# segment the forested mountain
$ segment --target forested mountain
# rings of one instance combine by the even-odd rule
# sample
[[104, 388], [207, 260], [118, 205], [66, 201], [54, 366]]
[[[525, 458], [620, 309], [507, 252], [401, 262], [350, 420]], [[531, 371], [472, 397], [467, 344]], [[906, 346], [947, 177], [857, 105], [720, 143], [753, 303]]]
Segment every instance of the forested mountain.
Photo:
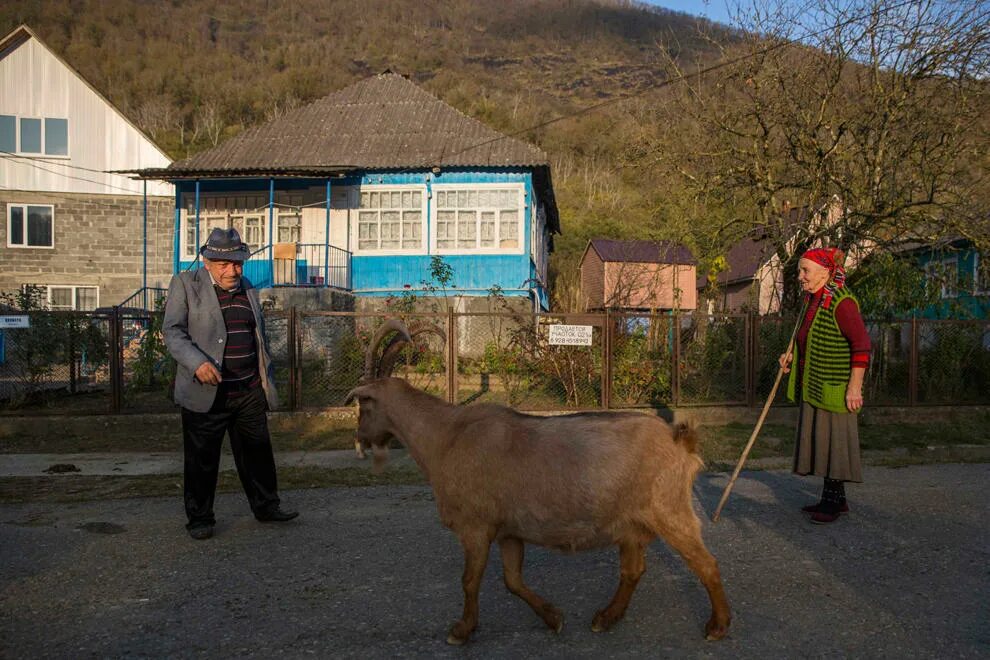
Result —
[[[502, 131], [514, 132], [609, 99], [649, 88], [666, 76], [659, 45], [672, 44], [685, 66], [714, 53], [706, 38], [728, 39], [730, 31], [701, 19], [626, 2], [594, 2], [590, 0], [261, 0], [176, 0], [169, 2], [138, 0], [67, 0], [63, 2], [28, 0], [0, 6], [0, 33], [25, 22], [176, 159], [207, 148], [251, 126], [387, 68], [402, 73], [452, 105]], [[635, 147], [637, 129], [626, 108], [613, 107], [521, 135], [550, 153], [564, 219], [564, 236], [557, 243], [560, 257], [571, 259], [591, 233], [644, 234], [650, 229], [652, 198], [643, 189], [652, 185], [648, 174], [622, 171], [625, 154]]]
[[[836, 193], [867, 210], [861, 235], [876, 238], [888, 216], [925, 211], [907, 222], [934, 217], [947, 198], [961, 199], [958, 149], [969, 150], [967, 192], [985, 181], [986, 75], [971, 69], [987, 53], [978, 0], [960, 0], [978, 9], [954, 26], [928, 8], [916, 24], [897, 15], [882, 34], [875, 19], [859, 28], [896, 53], [921, 53], [919, 66], [903, 68], [881, 50], [871, 74], [869, 56], [827, 42], [772, 51], [786, 41], [758, 24], [748, 33], [625, 0], [64, 0], [60, 2], [23, 0], [0, 5], [0, 33], [25, 23], [177, 159], [208, 148], [245, 129], [385, 69], [401, 73], [470, 116], [538, 145], [550, 154], [563, 227], [554, 261], [558, 302], [567, 307], [581, 250], [590, 236], [665, 238], [688, 243], [709, 267], [740, 236], [767, 222], [783, 200], [807, 204]], [[743, 65], [683, 84], [663, 85], [671, 76], [744, 53]], [[957, 47], [969, 68], [954, 78], [943, 53]], [[887, 17], [884, 0], [856, 0], [875, 16]], [[951, 128], [919, 136], [919, 128], [948, 120]], [[915, 161], [919, 172], [905, 188], [905, 164]], [[842, 164], [869, 161], [872, 172], [859, 172]], [[942, 115], [928, 115], [931, 97], [940, 98]], [[900, 164], [896, 186], [888, 181], [886, 171]], [[899, 95], [876, 97], [876, 89], [907, 90]], [[971, 37], [958, 45], [948, 29]], [[938, 33], [941, 40], [919, 38]]]

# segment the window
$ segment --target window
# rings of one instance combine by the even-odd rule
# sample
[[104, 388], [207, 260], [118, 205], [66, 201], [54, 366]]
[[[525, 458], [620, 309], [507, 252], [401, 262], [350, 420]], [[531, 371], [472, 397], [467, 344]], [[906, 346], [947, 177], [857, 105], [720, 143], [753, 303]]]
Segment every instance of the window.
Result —
[[29, 155], [68, 156], [69, 145], [68, 120], [63, 118], [18, 117], [13, 115], [0, 115], [0, 151]]
[[521, 246], [521, 187], [506, 187], [443, 188], [436, 186], [435, 190], [437, 213], [437, 249], [454, 251], [469, 250], [518, 250]]
[[386, 189], [361, 189], [358, 213], [358, 250], [414, 250], [422, 248], [423, 201], [423, 191], [419, 189], [414, 190]]
[[7, 209], [8, 224], [7, 245], [11, 247], [53, 248], [53, 206], [47, 205], [8, 204]]
[[59, 285], [48, 285], [47, 290], [47, 297], [49, 308], [53, 310], [93, 311], [98, 307], [99, 297], [99, 287], [87, 286]]
[[17, 149], [17, 134], [16, 129], [17, 125], [15, 117], [7, 115], [0, 115], [0, 151], [11, 153], [16, 153]]
[[267, 222], [265, 215], [261, 213], [250, 213], [248, 214], [239, 214], [232, 216], [231, 220], [236, 224], [243, 226], [243, 231], [239, 229], [239, 231], [242, 235], [242, 241], [248, 245], [252, 252], [266, 245], [265, 237]]
[[990, 294], [990, 264], [986, 263], [981, 259], [981, 255], [977, 253], [974, 257], [974, 270], [973, 274], [974, 286], [974, 294], [979, 295], [983, 295]]
[[276, 223], [277, 242], [284, 243], [296, 243], [300, 242], [301, 230], [301, 212], [297, 209], [287, 209], [283, 208], [277, 210]]
[[41, 120], [34, 118], [20, 118], [20, 152], [28, 154], [40, 154], [42, 150]]
[[196, 222], [195, 209], [186, 217], [182, 254], [184, 259], [196, 260], [201, 245], [205, 243], [212, 229], [218, 227], [226, 229], [230, 226], [227, 213], [207, 212], [201, 211], [199, 219], [199, 238], [197, 242], [196, 229]]
[[45, 118], [45, 135], [44, 139], [46, 155], [68, 156], [68, 123], [67, 119]]
[[934, 259], [927, 264], [926, 268], [928, 281], [940, 287], [940, 298], [955, 298], [958, 294], [959, 275], [958, 260], [956, 255], [939, 259]]

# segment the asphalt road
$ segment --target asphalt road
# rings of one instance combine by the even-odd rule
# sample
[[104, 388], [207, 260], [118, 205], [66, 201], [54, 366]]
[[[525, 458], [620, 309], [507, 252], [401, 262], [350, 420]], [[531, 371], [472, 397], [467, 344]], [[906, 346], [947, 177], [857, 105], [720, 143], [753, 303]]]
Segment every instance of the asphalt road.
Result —
[[528, 550], [525, 573], [531, 586], [561, 607], [567, 620], [559, 636], [549, 632], [524, 603], [504, 591], [497, 553], [493, 552], [482, 589], [481, 624], [467, 648], [446, 646], [446, 629], [460, 612], [461, 551], [453, 536], [439, 524], [430, 490], [420, 486], [291, 491], [282, 495], [286, 505], [301, 510], [301, 518], [282, 526], [255, 523], [241, 494], [219, 496], [217, 537], [201, 543], [186, 537], [178, 498], [114, 500], [64, 505], [32, 504], [0, 505], [0, 657], [390, 657], [517, 658], [689, 657], [746, 658], [851, 657], [927, 658], [990, 657], [990, 535], [987, 530], [990, 464], [924, 466], [898, 469], [867, 468], [865, 484], [848, 488], [853, 512], [830, 526], [812, 526], [797, 510], [817, 495], [818, 482], [781, 472], [744, 472], [718, 524], [708, 520], [728, 475], [702, 475], [695, 486], [697, 510], [704, 516], [706, 541], [720, 563], [735, 620], [728, 639], [705, 643], [702, 629], [710, 608], [702, 586], [660, 540], [650, 546], [646, 572], [624, 621], [607, 633], [590, 632], [592, 614], [607, 602], [617, 582], [617, 555], [613, 549], [567, 556], [540, 549]]

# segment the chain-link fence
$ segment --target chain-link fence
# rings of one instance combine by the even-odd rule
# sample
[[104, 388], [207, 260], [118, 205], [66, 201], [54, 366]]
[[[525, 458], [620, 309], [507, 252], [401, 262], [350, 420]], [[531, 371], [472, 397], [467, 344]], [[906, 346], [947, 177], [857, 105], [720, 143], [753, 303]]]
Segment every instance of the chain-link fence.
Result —
[[[542, 410], [712, 405], [759, 405], [768, 396], [778, 372], [778, 360], [793, 332], [795, 318], [745, 315], [453, 313], [402, 315], [414, 342], [386, 347], [378, 361], [388, 373], [453, 403], [496, 402], [527, 410]], [[67, 414], [174, 411], [170, 393], [176, 368], [161, 337], [162, 312], [114, 308], [110, 313], [29, 312], [28, 326], [0, 329], [0, 410], [9, 413]], [[990, 404], [990, 321], [912, 321], [868, 322], [873, 349], [864, 392], [868, 405], [957, 405]], [[364, 375], [368, 344], [385, 321], [385, 316], [342, 312], [289, 311], [266, 311], [266, 323], [278, 390], [285, 410], [339, 407]], [[551, 325], [580, 326], [580, 342], [551, 341]], [[785, 403], [786, 377], [774, 403]]]
[[[603, 318], [584, 315], [554, 314], [535, 315], [506, 313], [451, 314], [455, 327], [456, 357], [456, 402], [490, 401], [533, 410], [570, 408], [577, 409], [602, 407], [605, 324]], [[550, 327], [558, 324], [573, 325], [576, 320], [589, 327], [590, 333], [581, 340], [588, 342], [565, 345], [553, 343], [550, 337]]]
[[25, 327], [9, 327], [0, 331], [0, 406], [47, 413], [56, 408], [73, 412], [108, 406], [109, 379], [108, 370], [110, 327], [106, 319], [91, 314], [72, 312], [33, 311], [14, 317]]

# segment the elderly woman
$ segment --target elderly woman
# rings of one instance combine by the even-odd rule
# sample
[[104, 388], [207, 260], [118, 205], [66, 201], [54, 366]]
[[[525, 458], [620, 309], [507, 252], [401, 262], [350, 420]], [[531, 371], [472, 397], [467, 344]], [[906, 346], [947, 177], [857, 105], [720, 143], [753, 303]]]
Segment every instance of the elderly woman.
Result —
[[811, 515], [811, 523], [830, 524], [848, 509], [843, 482], [862, 482], [857, 414], [863, 405], [862, 385], [870, 354], [870, 339], [859, 310], [858, 301], [845, 285], [844, 253], [836, 248], [821, 248], [806, 251], [799, 260], [798, 277], [807, 303], [803, 320], [795, 336], [796, 368], [791, 369], [792, 354], [781, 355], [780, 362], [786, 373], [790, 373], [787, 398], [800, 404], [793, 472], [797, 474], [824, 477], [821, 501], [802, 508]]

